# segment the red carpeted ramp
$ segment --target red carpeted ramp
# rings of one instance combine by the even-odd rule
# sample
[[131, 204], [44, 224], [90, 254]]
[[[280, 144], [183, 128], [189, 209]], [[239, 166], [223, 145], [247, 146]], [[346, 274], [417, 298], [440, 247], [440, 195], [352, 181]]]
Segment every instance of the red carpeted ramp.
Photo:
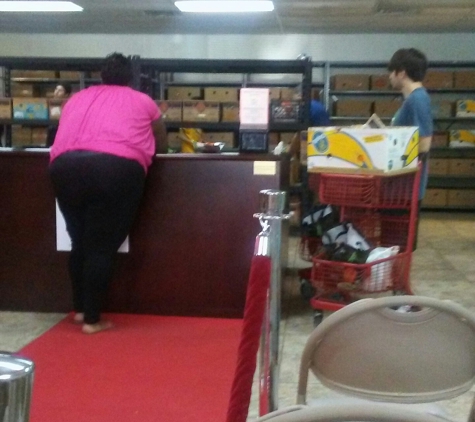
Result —
[[226, 413], [236, 364], [242, 320], [203, 318], [170, 317], [115, 314], [108, 317], [117, 326], [110, 330], [92, 335], [81, 334], [79, 326], [72, 323], [68, 317], [21, 350], [20, 354], [33, 360], [36, 366], [30, 422], [222, 422], [226, 420]]

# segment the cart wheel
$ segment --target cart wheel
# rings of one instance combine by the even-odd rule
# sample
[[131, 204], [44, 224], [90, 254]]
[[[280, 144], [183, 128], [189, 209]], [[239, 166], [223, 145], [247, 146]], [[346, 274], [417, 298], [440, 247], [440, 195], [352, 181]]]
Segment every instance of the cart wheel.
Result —
[[309, 300], [315, 296], [316, 292], [315, 288], [312, 285], [309, 281], [310, 280], [302, 279], [299, 281], [301, 282], [300, 289], [301, 296], [306, 300]]
[[315, 310], [313, 317], [313, 321], [314, 327], [317, 327], [323, 320], [323, 312], [320, 310]]

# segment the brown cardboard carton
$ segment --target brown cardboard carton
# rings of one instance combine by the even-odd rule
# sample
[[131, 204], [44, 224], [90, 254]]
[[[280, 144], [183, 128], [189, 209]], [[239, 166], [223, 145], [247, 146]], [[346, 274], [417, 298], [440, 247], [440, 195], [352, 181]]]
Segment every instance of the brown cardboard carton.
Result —
[[453, 189], [449, 189], [448, 192], [448, 205], [450, 206], [471, 207], [475, 206], [475, 190], [471, 189], [459, 189], [461, 190]]
[[448, 170], [447, 174], [452, 175], [462, 175], [471, 176], [475, 175], [475, 159], [461, 158], [463, 159], [450, 159], [449, 162]]
[[232, 102], [238, 101], [238, 89], [230, 87], [208, 87], [204, 89], [204, 100], [207, 101]]
[[90, 78], [95, 79], [101, 79], [101, 71], [92, 71], [94, 72], [90, 72]]
[[331, 77], [331, 85], [332, 89], [337, 90], [369, 90], [369, 86], [370, 76], [362, 74], [344, 74]]
[[239, 102], [225, 102], [221, 103], [221, 121], [224, 122], [239, 122]]
[[433, 135], [431, 144], [431, 148], [435, 148], [446, 147], [448, 146], [448, 132], [435, 132]]
[[292, 100], [294, 99], [297, 92], [294, 88], [293, 88], [284, 87], [280, 88], [280, 99], [285, 100]]
[[79, 80], [80, 78], [80, 72], [76, 71], [60, 71], [59, 74], [60, 79], [73, 80]]
[[453, 88], [454, 82], [454, 72], [450, 71], [445, 71], [431, 70], [427, 71], [426, 75], [423, 81], [423, 85], [428, 89], [448, 89]]
[[32, 84], [20, 83], [12, 83], [11, 86], [11, 97], [36, 97], [40, 96], [40, 88], [36, 85]]
[[373, 102], [369, 100], [355, 100], [346, 99], [342, 100], [339, 100], [334, 103], [334, 112], [336, 116], [345, 117], [370, 117], [372, 113], [372, 106]]
[[162, 118], [167, 121], [182, 121], [182, 102], [178, 101], [158, 100], [156, 103], [160, 110], [162, 114]]
[[471, 89], [475, 88], [475, 71], [473, 70], [460, 70], [454, 72], [454, 88], [457, 89]]
[[430, 158], [429, 163], [429, 174], [434, 175], [444, 175], [448, 174], [449, 163], [449, 159], [438, 159]]
[[384, 90], [391, 90], [392, 88], [389, 81], [389, 75], [387, 74], [373, 74], [375, 75], [370, 75], [370, 89], [373, 90], [379, 91]]
[[12, 102], [11, 98], [0, 98], [0, 119], [11, 119], [12, 117]]
[[11, 70], [10, 74], [12, 79], [13, 78], [21, 78], [54, 79], [58, 76], [56, 71], [42, 70]]
[[375, 100], [374, 102], [373, 109], [374, 113], [381, 117], [393, 117], [397, 111], [401, 106], [402, 102], [399, 100]]
[[183, 101], [183, 121], [186, 122], [206, 121], [211, 122], [218, 122], [220, 118], [220, 102], [210, 102], [199, 100], [194, 101]]
[[281, 95], [281, 88], [277, 87], [271, 87], [273, 88], [268, 88], [269, 90], [269, 100], [275, 100], [280, 99]]
[[224, 143], [226, 147], [231, 148], [234, 146], [234, 133], [232, 132], [205, 132], [207, 133], [203, 133], [202, 141], [205, 142], [213, 143], [220, 142]]
[[13, 125], [12, 128], [12, 146], [21, 146], [30, 145], [31, 143], [32, 135], [32, 131], [30, 127], [18, 125]]
[[271, 151], [277, 146], [280, 141], [280, 133], [278, 132], [269, 132], [268, 138], [269, 150]]
[[33, 145], [40, 146], [44, 146], [46, 145], [47, 135], [47, 128], [43, 127], [36, 127], [31, 129], [31, 144]]
[[442, 100], [440, 101], [435, 101], [431, 103], [431, 108], [433, 116], [436, 118], [452, 117], [453, 115], [454, 102], [446, 100]]
[[182, 87], [177, 86], [173, 87], [169, 87], [167, 91], [167, 100], [187, 100], [202, 99], [202, 89], [199, 87], [190, 87], [186, 86]]
[[442, 207], [447, 206], [448, 198], [448, 190], [444, 189], [427, 189], [424, 197], [422, 201], [422, 207]]

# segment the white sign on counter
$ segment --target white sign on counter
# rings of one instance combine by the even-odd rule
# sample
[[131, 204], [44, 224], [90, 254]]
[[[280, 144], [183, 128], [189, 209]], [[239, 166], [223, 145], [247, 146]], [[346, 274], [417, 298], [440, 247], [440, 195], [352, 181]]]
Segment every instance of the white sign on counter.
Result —
[[[56, 235], [57, 251], [71, 251], [71, 239], [66, 229], [66, 224], [63, 215], [56, 201]], [[129, 237], [127, 237], [117, 252], [128, 253], [129, 251]]]

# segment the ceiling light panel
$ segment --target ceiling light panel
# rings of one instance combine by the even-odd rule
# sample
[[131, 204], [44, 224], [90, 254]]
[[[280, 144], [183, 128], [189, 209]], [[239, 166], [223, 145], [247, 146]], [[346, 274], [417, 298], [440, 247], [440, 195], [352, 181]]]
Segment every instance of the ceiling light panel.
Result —
[[207, 1], [192, 0], [190, 1], [176, 1], [175, 5], [181, 12], [204, 13], [236, 13], [269, 12], [275, 10], [272, 1], [264, 0], [250, 0], [236, 1], [232, 0], [228, 1], [211, 0]]
[[0, 12], [75, 12], [82, 11], [83, 8], [71, 2], [67, 1], [0, 1]]

